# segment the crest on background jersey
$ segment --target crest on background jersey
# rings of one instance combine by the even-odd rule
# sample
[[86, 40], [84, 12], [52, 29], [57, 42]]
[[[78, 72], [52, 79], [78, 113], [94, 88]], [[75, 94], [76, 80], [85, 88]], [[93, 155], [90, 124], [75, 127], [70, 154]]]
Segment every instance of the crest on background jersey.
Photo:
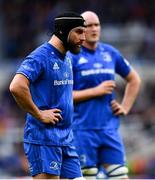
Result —
[[112, 60], [112, 58], [110, 54], [111, 53], [105, 52], [102, 53], [103, 59], [105, 62], [111, 62]]

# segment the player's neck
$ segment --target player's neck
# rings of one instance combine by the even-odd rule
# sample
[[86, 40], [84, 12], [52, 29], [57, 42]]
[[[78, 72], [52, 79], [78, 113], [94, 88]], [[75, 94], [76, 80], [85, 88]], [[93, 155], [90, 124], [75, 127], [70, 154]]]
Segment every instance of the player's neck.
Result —
[[49, 41], [49, 43], [53, 46], [60, 52], [63, 54], [67, 53], [66, 52], [66, 51], [61, 40], [58, 38], [56, 37], [58, 36], [53, 35]]
[[93, 43], [84, 42], [83, 45], [85, 47], [88, 49], [92, 50], [96, 50], [98, 42], [97, 44], [97, 42]]

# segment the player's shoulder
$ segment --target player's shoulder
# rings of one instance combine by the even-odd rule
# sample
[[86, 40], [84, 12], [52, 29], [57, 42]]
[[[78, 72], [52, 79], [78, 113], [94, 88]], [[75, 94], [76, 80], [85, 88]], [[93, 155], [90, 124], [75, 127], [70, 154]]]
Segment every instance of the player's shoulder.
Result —
[[49, 50], [47, 44], [48, 43], [43, 43], [43, 44], [39, 46], [30, 53], [27, 57], [33, 59], [37, 59], [35, 60], [39, 59], [37, 60], [43, 59], [41, 60], [48, 58]]
[[99, 42], [99, 48], [104, 50], [105, 51], [116, 53], [119, 53], [119, 50], [117, 48], [110, 44], [102, 42]]

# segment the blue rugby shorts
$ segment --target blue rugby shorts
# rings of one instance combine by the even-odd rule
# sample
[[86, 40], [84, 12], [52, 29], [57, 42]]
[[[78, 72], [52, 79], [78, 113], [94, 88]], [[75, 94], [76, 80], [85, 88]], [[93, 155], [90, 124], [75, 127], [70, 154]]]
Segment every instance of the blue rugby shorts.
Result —
[[82, 175], [81, 171], [79, 158], [76, 152], [75, 146], [56, 146], [38, 145], [34, 144], [24, 143], [24, 150], [28, 160], [29, 166], [29, 168], [31, 176], [34, 176], [41, 173], [45, 173], [54, 175], [59, 176], [62, 178], [68, 178], [72, 179], [74, 178], [81, 177]]
[[76, 146], [77, 152], [80, 158], [80, 161], [82, 168], [87, 167], [95, 167], [99, 164], [125, 164], [125, 150], [122, 139], [118, 131], [112, 130], [106, 130], [108, 131], [102, 130], [75, 130], [73, 131], [74, 135], [74, 145]]

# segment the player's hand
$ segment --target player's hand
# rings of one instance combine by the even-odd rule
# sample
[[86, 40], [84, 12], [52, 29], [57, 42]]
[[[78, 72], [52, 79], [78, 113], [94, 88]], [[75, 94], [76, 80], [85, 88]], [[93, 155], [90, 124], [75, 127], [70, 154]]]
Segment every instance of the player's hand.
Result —
[[44, 123], [48, 123], [46, 124], [50, 123], [54, 125], [61, 120], [62, 120], [62, 117], [60, 113], [61, 113], [61, 110], [59, 109], [52, 109], [48, 110], [40, 110], [41, 116], [40, 120]]
[[111, 101], [111, 104], [112, 110], [115, 116], [116, 115], [126, 115], [127, 113], [125, 109], [124, 109], [122, 105], [115, 100]]
[[94, 92], [96, 96], [101, 96], [107, 94], [111, 94], [114, 89], [116, 86], [115, 81], [111, 80], [107, 80], [109, 81], [105, 81], [98, 85], [99, 86], [94, 87]]

